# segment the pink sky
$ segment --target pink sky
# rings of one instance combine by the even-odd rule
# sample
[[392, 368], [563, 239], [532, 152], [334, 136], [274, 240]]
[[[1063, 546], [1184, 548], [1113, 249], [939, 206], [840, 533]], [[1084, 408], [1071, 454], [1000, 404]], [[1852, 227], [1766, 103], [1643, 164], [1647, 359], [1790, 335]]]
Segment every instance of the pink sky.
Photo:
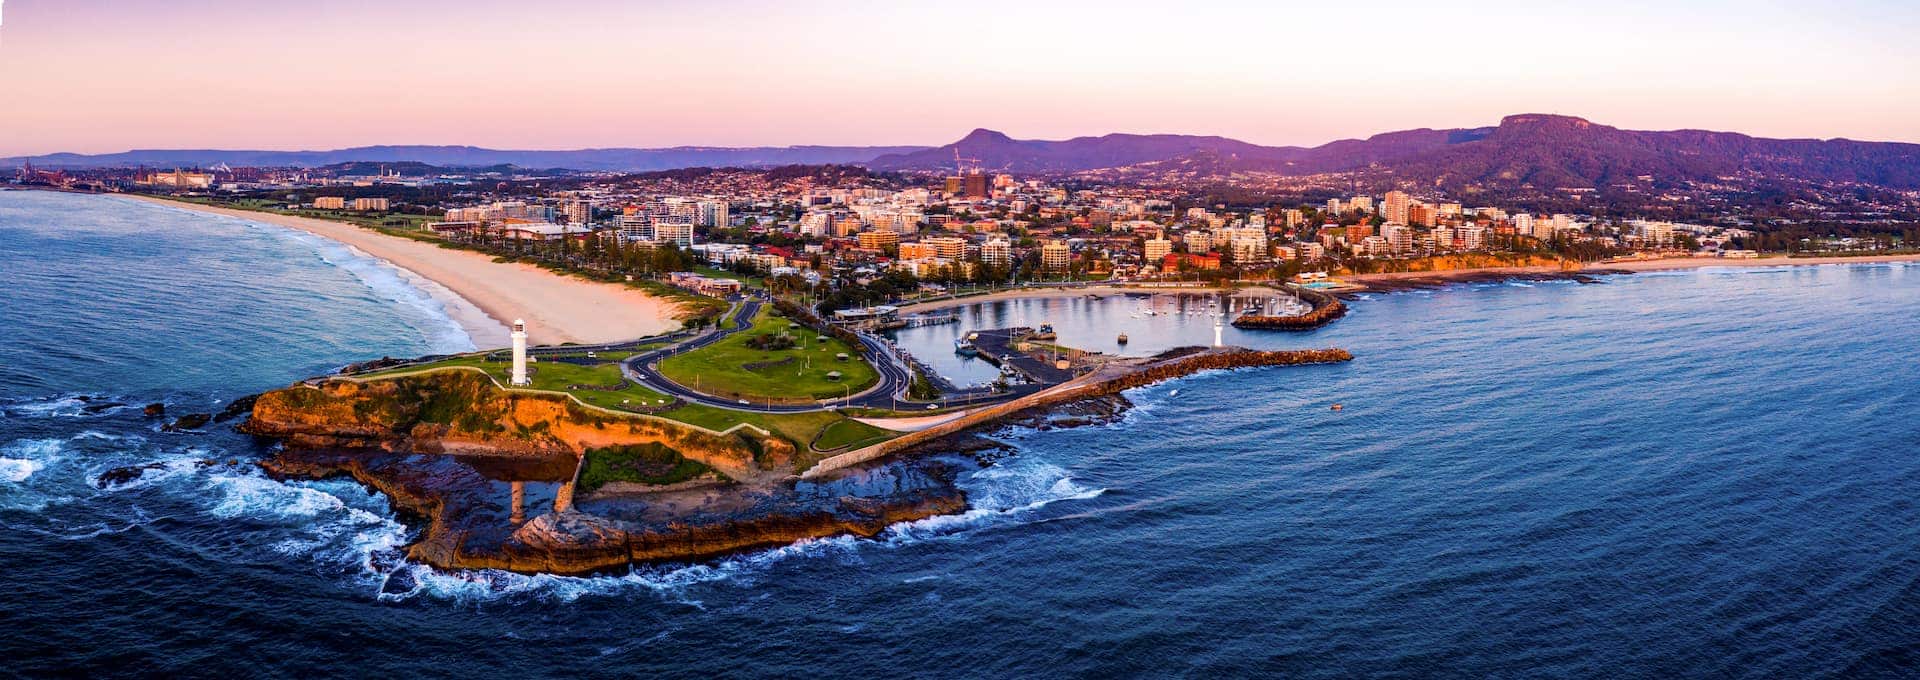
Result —
[[310, 149], [393, 143], [533, 148], [682, 145], [941, 144], [984, 126], [1029, 139], [1119, 132], [1218, 134], [1266, 144], [1312, 144], [1396, 129], [1490, 125], [1510, 112], [1561, 112], [1635, 129], [1709, 128], [1768, 136], [1920, 141], [1920, 47], [1907, 37], [1920, 31], [1920, 10], [1902, 2], [1484, 2], [1471, 5], [1393, 0], [1326, 2], [1070, 2], [970, 3], [706, 1], [700, 2], [373, 0], [4, 0], [0, 41], [0, 155], [190, 147]]

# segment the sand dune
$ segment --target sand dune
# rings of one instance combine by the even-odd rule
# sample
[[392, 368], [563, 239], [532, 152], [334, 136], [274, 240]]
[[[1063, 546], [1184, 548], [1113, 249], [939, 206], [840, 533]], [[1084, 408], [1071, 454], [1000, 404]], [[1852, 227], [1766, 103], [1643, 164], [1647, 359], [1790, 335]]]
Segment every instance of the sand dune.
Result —
[[483, 347], [500, 341], [499, 326], [520, 318], [527, 322], [530, 339], [534, 344], [597, 343], [632, 339], [678, 329], [675, 303], [627, 287], [560, 275], [532, 265], [496, 263], [487, 255], [389, 235], [345, 223], [253, 211], [205, 206], [140, 196], [129, 197], [162, 205], [223, 215], [300, 230], [341, 242], [437, 283], [482, 311], [494, 323], [453, 315]]

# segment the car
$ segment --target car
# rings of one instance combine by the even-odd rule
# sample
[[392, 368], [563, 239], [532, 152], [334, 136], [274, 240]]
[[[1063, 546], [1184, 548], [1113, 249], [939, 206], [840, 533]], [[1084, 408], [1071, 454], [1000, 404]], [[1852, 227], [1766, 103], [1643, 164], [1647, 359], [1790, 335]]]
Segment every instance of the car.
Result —
[[926, 408], [928, 410], [936, 410], [938, 405], [934, 404], [928, 404]]
[[749, 401], [745, 399], [741, 399], [737, 402], [742, 405], [750, 405]]

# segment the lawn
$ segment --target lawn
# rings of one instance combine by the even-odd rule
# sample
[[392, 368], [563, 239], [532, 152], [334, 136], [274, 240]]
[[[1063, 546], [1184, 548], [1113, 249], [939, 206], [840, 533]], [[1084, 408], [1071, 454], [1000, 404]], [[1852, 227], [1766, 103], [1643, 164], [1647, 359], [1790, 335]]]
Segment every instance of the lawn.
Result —
[[846, 419], [830, 424], [821, 431], [812, 447], [827, 451], [835, 451], [883, 441], [892, 437], [894, 433], [851, 419]]
[[[878, 382], [878, 373], [853, 349], [837, 339], [818, 340], [819, 334], [805, 327], [789, 330], [790, 321], [765, 308], [754, 319], [752, 328], [727, 337], [711, 345], [687, 353], [670, 356], [660, 363], [660, 373], [679, 383], [710, 394], [751, 401], [800, 402], [831, 398], [865, 390]], [[750, 345], [756, 338], [789, 334], [794, 346], [783, 349], [758, 349]], [[828, 379], [828, 373], [838, 371], [843, 375], [839, 381]], [[849, 355], [846, 361], [836, 360], [840, 352]]]
[[[805, 470], [825, 455], [812, 451], [812, 446], [831, 452], [892, 438], [893, 433], [857, 422], [831, 410], [796, 413], [773, 413], [731, 410], [686, 402], [672, 409], [654, 415], [720, 432], [744, 423], [791, 441], [797, 447], [797, 469]], [[625, 380], [614, 363], [586, 366], [550, 361], [532, 363], [531, 388], [566, 393], [583, 402], [611, 409], [657, 404], [668, 397]], [[376, 379], [451, 367], [480, 368], [504, 386], [509, 378], [511, 363], [486, 361], [484, 353], [453, 357], [429, 364], [391, 369], [358, 375], [359, 379]], [[572, 385], [625, 385], [619, 391], [567, 390]], [[646, 483], [674, 483], [656, 475], [649, 481], [637, 478], [626, 480]], [[644, 469], [660, 472], [655, 465]], [[837, 366], [849, 365], [827, 359]]]
[[626, 482], [653, 485], [667, 485], [687, 481], [711, 471], [706, 465], [683, 457], [671, 449], [656, 442], [642, 444], [589, 449], [585, 454], [578, 485], [582, 492], [591, 492], [610, 482]]
[[[585, 403], [615, 410], [646, 405], [658, 405], [668, 400], [667, 396], [625, 380], [615, 363], [584, 366], [555, 361], [534, 361], [530, 366], [530, 389], [564, 392]], [[483, 355], [476, 354], [456, 357], [425, 365], [393, 369], [355, 376], [362, 378], [378, 378], [440, 368], [460, 366], [479, 368], [503, 385], [509, 382], [511, 370], [511, 362], [488, 362]], [[570, 385], [624, 386], [616, 391], [583, 389], [569, 390]]]

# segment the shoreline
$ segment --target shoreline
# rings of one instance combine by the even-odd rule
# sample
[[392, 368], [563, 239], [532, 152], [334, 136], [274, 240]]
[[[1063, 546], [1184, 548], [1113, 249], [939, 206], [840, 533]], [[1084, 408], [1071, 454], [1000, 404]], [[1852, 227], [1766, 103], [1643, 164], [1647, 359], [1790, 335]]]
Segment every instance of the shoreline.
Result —
[[1683, 269], [1720, 267], [1738, 268], [1747, 267], [1845, 265], [1856, 264], [1879, 264], [1901, 262], [1920, 262], [1920, 253], [1887, 255], [1791, 257], [1787, 256], [1776, 256], [1745, 259], [1711, 258], [1668, 258], [1649, 260], [1631, 260], [1593, 263], [1585, 269], [1639, 271], [1663, 271]]
[[[1564, 278], [1708, 268], [1739, 268], [1793, 266], [1862, 265], [1920, 261], [1920, 253], [1891, 255], [1804, 257], [1777, 256], [1748, 259], [1704, 258], [1673, 258], [1586, 263], [1575, 269], [1544, 266], [1470, 268], [1466, 269], [1359, 274], [1334, 277], [1354, 285], [1328, 293], [1385, 292], [1458, 283], [1533, 277]], [[1210, 294], [1230, 290], [1219, 286], [1117, 285], [1107, 284], [1073, 288], [1033, 288], [1011, 289], [964, 297], [899, 305], [900, 314], [915, 314], [1008, 300], [1083, 297], [1090, 294], [1106, 296], [1132, 294]], [[1236, 287], [1231, 290], [1253, 292], [1273, 287], [1271, 282]]]
[[[1086, 287], [1066, 288], [1027, 288], [1003, 290], [984, 294], [899, 305], [899, 313], [904, 315], [928, 312], [980, 303], [1020, 299], [1069, 298], [1096, 295], [1104, 297], [1133, 294], [1204, 294], [1224, 292], [1231, 289], [1217, 286], [1141, 286], [1091, 285]], [[1272, 290], [1271, 285], [1263, 283], [1231, 288], [1251, 295], [1263, 290]]]
[[[371, 258], [399, 270], [404, 281], [446, 304], [448, 316], [469, 333], [478, 349], [494, 349], [489, 343], [506, 341], [505, 330], [515, 318], [527, 320], [530, 342], [539, 345], [616, 342], [669, 332], [681, 326], [674, 316], [678, 305], [635, 289], [557, 274], [532, 265], [496, 263], [489, 255], [386, 234], [344, 222], [202, 205], [136, 194], [105, 194], [158, 206], [222, 216], [304, 232], [345, 245], [356, 254]], [[608, 314], [610, 309], [632, 312]]]

